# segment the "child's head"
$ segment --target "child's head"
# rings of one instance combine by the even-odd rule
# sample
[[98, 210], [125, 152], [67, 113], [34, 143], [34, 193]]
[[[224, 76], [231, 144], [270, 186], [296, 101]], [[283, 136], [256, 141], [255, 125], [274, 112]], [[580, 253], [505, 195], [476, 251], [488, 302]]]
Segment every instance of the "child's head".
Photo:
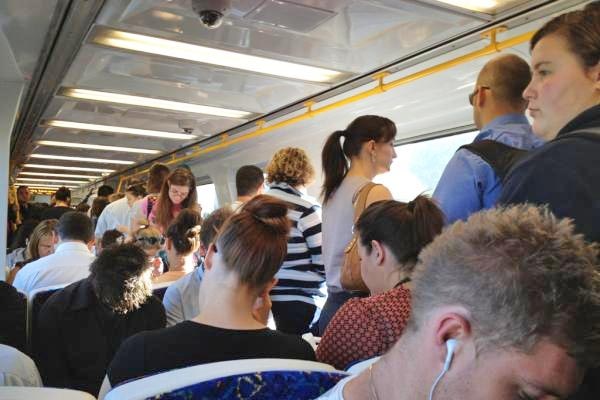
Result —
[[134, 233], [133, 237], [133, 241], [144, 250], [149, 257], [155, 257], [162, 248], [165, 242], [164, 238], [158, 229], [147, 224], [142, 224], [138, 230]]

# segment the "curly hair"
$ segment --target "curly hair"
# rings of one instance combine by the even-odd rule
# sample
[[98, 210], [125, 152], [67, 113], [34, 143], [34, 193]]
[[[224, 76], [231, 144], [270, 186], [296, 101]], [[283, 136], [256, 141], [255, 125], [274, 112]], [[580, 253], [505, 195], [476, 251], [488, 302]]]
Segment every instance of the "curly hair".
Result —
[[286, 183], [293, 187], [300, 186], [305, 186], [313, 180], [315, 172], [310, 160], [305, 151], [299, 148], [291, 147], [287, 147], [276, 152], [266, 168], [267, 177], [266, 179], [268, 184], [277, 183]]
[[134, 244], [127, 244], [108, 246], [94, 261], [90, 267], [90, 279], [95, 293], [99, 300], [114, 312], [120, 314], [125, 314], [141, 307], [152, 294], [150, 271], [146, 254], [140, 247]]

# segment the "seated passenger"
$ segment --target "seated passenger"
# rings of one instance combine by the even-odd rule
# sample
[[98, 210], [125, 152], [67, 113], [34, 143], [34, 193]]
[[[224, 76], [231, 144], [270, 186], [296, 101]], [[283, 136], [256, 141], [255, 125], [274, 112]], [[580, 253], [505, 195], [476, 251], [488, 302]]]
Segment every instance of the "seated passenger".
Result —
[[24, 261], [28, 258], [25, 254], [28, 243], [34, 230], [40, 221], [29, 219], [31, 220], [24, 221], [18, 228], [10, 247], [7, 251], [6, 261], [6, 265], [12, 268], [18, 262]]
[[391, 348], [403, 332], [410, 315], [411, 277], [421, 250], [441, 232], [444, 225], [444, 215], [438, 207], [425, 196], [419, 196], [407, 204], [391, 200], [375, 202], [363, 212], [355, 226], [359, 236], [358, 246], [361, 263], [361, 274], [372, 296], [365, 298], [354, 298], [345, 303], [334, 316], [327, 328], [317, 349], [317, 360], [330, 364], [341, 370], [345, 369], [357, 362], [379, 356]]
[[0, 344], [0, 387], [15, 386], [42, 387], [42, 381], [36, 365], [30, 357], [15, 348]]
[[412, 314], [404, 334], [388, 353], [358, 376], [345, 379], [321, 399], [434, 399], [486, 400], [567, 398], [577, 389], [585, 369], [600, 362], [600, 278], [597, 248], [585, 242], [582, 236], [574, 234], [573, 224], [567, 219], [558, 219], [546, 210], [525, 204], [505, 209], [493, 209], [474, 214], [465, 222], [460, 221], [449, 227], [421, 252], [413, 277]]
[[94, 259], [91, 249], [93, 245], [93, 229], [91, 219], [81, 212], [70, 211], [60, 218], [57, 227], [59, 242], [54, 253], [30, 263], [24, 268], [17, 272], [13, 285], [22, 292], [28, 293], [34, 289], [53, 285], [68, 284], [89, 276], [89, 266]]
[[0, 281], [0, 307], [2, 311], [0, 313], [0, 344], [11, 346], [23, 351], [25, 350], [25, 344], [27, 307], [24, 295], [20, 293], [12, 286], [6, 282]]
[[117, 244], [123, 244], [125, 239], [125, 235], [117, 229], [112, 229], [105, 231], [100, 241], [97, 241], [96, 246], [96, 255], [100, 255], [103, 250], [108, 247]]
[[159, 300], [152, 296], [150, 277], [150, 270], [145, 252], [133, 243], [107, 247], [90, 266], [90, 277], [68, 286], [50, 297], [41, 309], [38, 320], [38, 329], [36, 333], [35, 358], [46, 386], [68, 388], [86, 391], [96, 396], [107, 368], [122, 341], [137, 332], [161, 328], [166, 324], [164, 309]]
[[313, 199], [303, 193], [306, 187], [314, 181], [314, 169], [307, 155], [302, 149], [289, 147], [280, 150], [274, 155], [266, 169], [269, 189], [266, 193], [283, 201], [288, 205], [288, 217], [292, 224], [288, 241], [288, 252], [280, 269], [276, 276], [278, 283], [270, 294], [273, 302], [272, 311], [277, 330], [286, 333], [301, 335], [308, 332], [317, 308], [313, 296], [322, 296], [320, 289], [321, 285], [326, 279], [321, 254], [321, 246], [322, 242], [320, 205]]
[[[194, 318], [200, 313], [200, 288], [204, 271], [204, 263], [202, 262], [192, 273], [186, 275], [170, 285], [167, 289], [163, 299], [163, 304], [165, 308], [167, 320], [167, 326], [172, 326], [180, 322]], [[200, 233], [200, 244], [199, 253], [202, 258], [206, 257], [206, 252], [210, 245], [214, 240], [219, 230], [227, 218], [228, 218], [234, 213], [230, 207], [224, 207], [214, 211], [202, 222]]]
[[175, 281], [194, 270], [196, 263], [193, 253], [198, 250], [200, 243], [199, 237], [200, 227], [202, 221], [199, 212], [191, 209], [184, 209], [178, 215], [166, 231], [166, 241], [165, 248], [167, 256], [169, 268], [167, 272], [153, 279], [153, 283], [159, 283]]
[[274, 277], [286, 255], [289, 224], [286, 204], [269, 196], [261, 195], [251, 200], [225, 222], [214, 243], [209, 246], [205, 262], [205, 272], [201, 287], [203, 301], [200, 313], [196, 318], [159, 331], [141, 333], [127, 340], [118, 351], [107, 372], [108, 382], [113, 386], [127, 380], [172, 369], [213, 362], [253, 358], [285, 358], [315, 360], [314, 352], [309, 344], [299, 337], [270, 330], [266, 327], [270, 306], [269, 292], [276, 282]]
[[146, 254], [152, 267], [152, 277], [155, 278], [159, 276], [163, 273], [164, 267], [163, 262], [159, 254], [165, 243], [165, 239], [158, 229], [147, 224], [147, 221], [141, 221], [145, 224], [139, 225], [138, 229], [134, 232], [132, 238], [134, 243], [141, 247]]
[[55, 246], [58, 239], [58, 235], [56, 231], [58, 220], [51, 219], [40, 222], [34, 229], [27, 243], [27, 246], [20, 255], [17, 255], [11, 260], [12, 264], [12, 268], [7, 276], [6, 280], [9, 284], [13, 282], [17, 272], [27, 264], [38, 259], [42, 258], [54, 253]]

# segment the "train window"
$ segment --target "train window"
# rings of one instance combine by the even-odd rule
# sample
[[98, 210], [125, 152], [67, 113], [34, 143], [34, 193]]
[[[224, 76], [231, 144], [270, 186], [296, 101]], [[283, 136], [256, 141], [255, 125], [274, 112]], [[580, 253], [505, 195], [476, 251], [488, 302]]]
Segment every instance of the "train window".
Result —
[[420, 193], [432, 194], [440, 178], [447, 163], [460, 145], [470, 143], [479, 132], [473, 131], [455, 135], [414, 143], [406, 144], [395, 147], [397, 157], [392, 164], [390, 172], [377, 176], [374, 181], [385, 185], [392, 193], [394, 199], [401, 201], [410, 201]]
[[204, 184], [196, 187], [197, 191], [198, 198], [198, 202], [202, 208], [202, 213], [203, 217], [205, 217], [216, 209], [218, 208], [218, 202], [216, 190], [214, 183], [210, 183], [208, 184]]

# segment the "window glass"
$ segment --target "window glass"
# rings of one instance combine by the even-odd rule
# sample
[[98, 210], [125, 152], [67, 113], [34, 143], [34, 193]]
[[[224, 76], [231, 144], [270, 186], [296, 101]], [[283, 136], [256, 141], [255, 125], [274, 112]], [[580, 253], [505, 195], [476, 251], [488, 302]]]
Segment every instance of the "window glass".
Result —
[[377, 176], [374, 181], [385, 185], [392, 193], [394, 199], [405, 202], [409, 201], [421, 193], [432, 195], [446, 165], [457, 149], [462, 145], [472, 142], [479, 131], [465, 133], [421, 142], [402, 145], [395, 147], [397, 157], [392, 164], [390, 172]]
[[202, 214], [203, 218], [207, 216], [211, 213], [218, 208], [218, 203], [215, 185], [212, 183], [197, 186], [198, 203], [202, 206]]

